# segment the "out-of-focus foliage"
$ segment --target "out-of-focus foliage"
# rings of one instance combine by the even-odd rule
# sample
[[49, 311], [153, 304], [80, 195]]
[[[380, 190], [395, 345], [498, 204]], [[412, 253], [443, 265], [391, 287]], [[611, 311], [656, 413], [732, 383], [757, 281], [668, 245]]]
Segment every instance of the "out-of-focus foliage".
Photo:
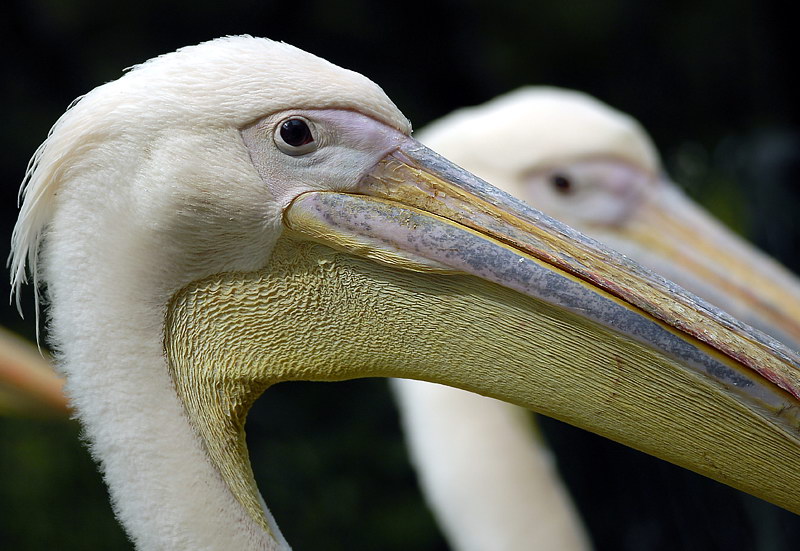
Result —
[[[482, 102], [523, 84], [551, 84], [582, 89], [635, 116], [651, 131], [673, 177], [715, 214], [795, 269], [800, 268], [796, 209], [800, 171], [800, 107], [795, 97], [796, 33], [779, 3], [740, 0], [565, 2], [435, 0], [386, 3], [365, 0], [276, 2], [267, 0], [102, 2], [98, 0], [7, 0], [1, 18], [3, 124], [0, 128], [0, 256], [4, 256], [15, 217], [16, 192], [28, 158], [72, 99], [149, 57], [217, 36], [244, 33], [284, 40], [370, 76], [385, 89], [417, 127], [458, 107]], [[257, 478], [287, 538], [298, 549], [447, 549], [414, 486], [414, 476], [406, 461], [390, 396], [382, 380], [327, 385], [293, 384], [271, 389], [250, 418], [249, 436]], [[798, 518], [703, 478], [554, 422], [544, 425], [599, 550], [682, 549], [789, 549], [800, 536]], [[73, 423], [0, 418], [0, 549], [123, 549], [131, 547], [114, 521], [104, 488]], [[26, 321], [21, 321], [11, 307], [0, 308], [0, 322], [32, 337], [31, 291], [25, 291]], [[1, 283], [0, 296], [8, 295], [7, 283]]]

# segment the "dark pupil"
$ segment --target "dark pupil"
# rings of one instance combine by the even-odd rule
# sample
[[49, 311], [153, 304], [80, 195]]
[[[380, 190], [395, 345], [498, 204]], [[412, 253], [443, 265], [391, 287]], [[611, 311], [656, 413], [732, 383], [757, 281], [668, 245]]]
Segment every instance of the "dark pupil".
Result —
[[551, 182], [555, 189], [559, 192], [565, 194], [571, 192], [572, 188], [572, 184], [570, 180], [565, 176], [561, 174], [554, 174], [551, 178]]
[[291, 146], [298, 147], [313, 142], [314, 139], [308, 126], [302, 119], [291, 119], [282, 123], [280, 131], [280, 135], [284, 142]]

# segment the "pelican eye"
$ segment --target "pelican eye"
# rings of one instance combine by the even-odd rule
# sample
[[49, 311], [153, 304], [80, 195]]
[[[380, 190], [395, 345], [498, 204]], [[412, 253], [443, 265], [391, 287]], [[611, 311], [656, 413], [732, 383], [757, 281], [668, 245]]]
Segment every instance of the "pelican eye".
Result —
[[281, 122], [276, 129], [275, 138], [276, 144], [281, 151], [289, 155], [301, 155], [316, 149], [317, 145], [309, 121], [299, 117], [292, 117]]
[[573, 190], [573, 186], [572, 182], [569, 178], [562, 174], [557, 173], [550, 176], [550, 182], [555, 190], [559, 193], [565, 195], [571, 193]]

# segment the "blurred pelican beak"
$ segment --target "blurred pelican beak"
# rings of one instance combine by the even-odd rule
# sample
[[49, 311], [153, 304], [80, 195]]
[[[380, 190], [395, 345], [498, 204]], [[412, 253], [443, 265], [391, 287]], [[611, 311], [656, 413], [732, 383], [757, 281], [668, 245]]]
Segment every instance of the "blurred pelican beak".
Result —
[[800, 289], [795, 278], [776, 262], [733, 234], [682, 193], [674, 183], [662, 181], [654, 194], [619, 231], [624, 238], [637, 243], [646, 252], [649, 264], [658, 272], [668, 276], [672, 273], [679, 273], [685, 286], [715, 304], [724, 304], [730, 314], [768, 333], [796, 350], [800, 341]]
[[5, 330], [0, 328], [0, 411], [9, 414], [43, 416], [65, 416], [69, 411], [67, 401], [62, 391], [64, 382], [54, 371], [49, 361], [27, 342]]

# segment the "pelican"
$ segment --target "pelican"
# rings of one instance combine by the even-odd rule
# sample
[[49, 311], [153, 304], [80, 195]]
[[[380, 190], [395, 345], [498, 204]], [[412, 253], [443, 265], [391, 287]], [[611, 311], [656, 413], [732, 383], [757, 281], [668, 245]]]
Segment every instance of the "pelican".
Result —
[[64, 415], [68, 413], [67, 402], [62, 391], [63, 381], [53, 370], [46, 356], [22, 338], [7, 330], [0, 327], [0, 412], [15, 414], [48, 415]]
[[[554, 217], [611, 246], [720, 307], [796, 348], [800, 337], [800, 285], [792, 274], [727, 230], [683, 194], [665, 175], [652, 140], [634, 119], [581, 92], [547, 87], [525, 87], [473, 108], [461, 109], [427, 126], [418, 139], [466, 169]], [[417, 381], [400, 379], [391, 381], [401, 406], [404, 431], [425, 495], [452, 545], [458, 550], [531, 550], [533, 541], [542, 549], [586, 549], [590, 545], [579, 520], [555, 474], [552, 459], [544, 444], [533, 437], [529, 417], [516, 407], [453, 388]]]
[[228, 37], [163, 55], [88, 93], [59, 119], [32, 161], [12, 242], [12, 286], [18, 290], [29, 272], [47, 294], [50, 340], [67, 381], [66, 390], [106, 481], [117, 517], [139, 549], [288, 549], [252, 478], [243, 431], [248, 408], [270, 385], [289, 380], [330, 381], [369, 376], [416, 378], [455, 386], [520, 405], [585, 427], [800, 512], [798, 357], [791, 350], [630, 261], [492, 187], [411, 139], [409, 122], [375, 83], [289, 45], [250, 37]]

